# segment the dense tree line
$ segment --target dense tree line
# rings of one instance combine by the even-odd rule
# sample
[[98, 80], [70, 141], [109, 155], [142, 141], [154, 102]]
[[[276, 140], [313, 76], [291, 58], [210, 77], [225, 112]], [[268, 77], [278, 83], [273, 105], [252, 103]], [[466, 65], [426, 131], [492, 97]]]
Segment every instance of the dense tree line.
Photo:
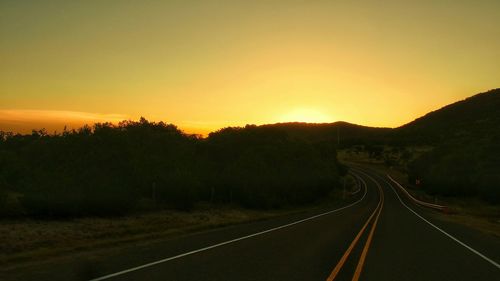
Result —
[[249, 126], [242, 128], [226, 128], [210, 134], [207, 138], [185, 134], [172, 124], [149, 122], [142, 118], [139, 122], [125, 121], [117, 125], [106, 123], [50, 135], [43, 130], [27, 135], [0, 133], [0, 213], [12, 196], [18, 202], [26, 215], [55, 216], [69, 216], [122, 214], [145, 205], [177, 208], [186, 210], [203, 201], [215, 204], [238, 204], [245, 207], [264, 208], [310, 203], [328, 194], [338, 183], [340, 170], [334, 146], [329, 142], [314, 142], [296, 138], [276, 128]]
[[494, 137], [478, 140], [472, 140], [461, 142], [452, 142], [441, 145], [426, 153], [409, 164], [408, 171], [409, 175], [409, 179], [413, 184], [417, 179], [421, 182], [420, 186], [430, 194], [437, 194], [447, 196], [470, 197], [479, 197], [485, 200], [496, 204], [500, 203], [500, 175], [499, 171], [500, 165], [500, 135]]

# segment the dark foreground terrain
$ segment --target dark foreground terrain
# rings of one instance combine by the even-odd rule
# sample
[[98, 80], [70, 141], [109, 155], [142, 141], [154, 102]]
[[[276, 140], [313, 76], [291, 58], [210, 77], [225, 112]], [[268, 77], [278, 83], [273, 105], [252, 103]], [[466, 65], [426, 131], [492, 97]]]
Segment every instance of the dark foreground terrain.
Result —
[[500, 241], [495, 237], [452, 223], [442, 221], [438, 212], [414, 205], [386, 176], [366, 169], [353, 168], [353, 173], [359, 177], [361, 189], [351, 202], [333, 209], [286, 216], [264, 221], [229, 227], [176, 238], [165, 242], [129, 248], [114, 252], [61, 262], [2, 272], [2, 280], [334, 280], [351, 280], [355, 275], [362, 280], [495, 280], [500, 278]]

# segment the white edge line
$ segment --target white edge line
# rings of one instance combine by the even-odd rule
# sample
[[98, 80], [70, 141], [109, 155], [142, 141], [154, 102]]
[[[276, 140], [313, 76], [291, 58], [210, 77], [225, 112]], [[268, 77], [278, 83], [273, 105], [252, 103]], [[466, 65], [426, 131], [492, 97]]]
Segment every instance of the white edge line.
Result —
[[356, 183], [358, 186], [357, 190], [353, 192], [351, 192], [351, 195], [354, 195], [358, 193], [361, 189], [361, 181], [359, 180], [359, 176], [356, 175], [352, 173], [349, 173], [354, 176], [356, 180]]
[[426, 202], [419, 200], [414, 197], [400, 184], [389, 175], [387, 174], [386, 176], [400, 188], [408, 197], [417, 203], [428, 207], [440, 209], [445, 209], [446, 207], [446, 206], [434, 204]]
[[436, 229], [456, 242], [469, 250], [479, 256], [493, 265], [499, 269], [500, 269], [500, 264], [489, 258], [466, 244], [453, 236], [437, 226], [432, 223], [420, 215], [404, 203], [392, 185], [386, 181], [394, 192], [395, 193], [399, 200], [404, 206], [418, 217]]
[[241, 237], [230, 240], [209, 246], [188, 252], [156, 261], [145, 264], [110, 274], [89, 280], [90, 281], [98, 281], [107, 279], [128, 273], [152, 266], [169, 261], [211, 249], [232, 243], [250, 238], [274, 231], [292, 226], [301, 223], [321, 217], [329, 214], [334, 213], [353, 206], [357, 204], [362, 201], [365, 197], [367, 193], [367, 187], [365, 184], [364, 192], [363, 196], [358, 200], [346, 206], [333, 210], [300, 220], [280, 226], [276, 227], [266, 230]]

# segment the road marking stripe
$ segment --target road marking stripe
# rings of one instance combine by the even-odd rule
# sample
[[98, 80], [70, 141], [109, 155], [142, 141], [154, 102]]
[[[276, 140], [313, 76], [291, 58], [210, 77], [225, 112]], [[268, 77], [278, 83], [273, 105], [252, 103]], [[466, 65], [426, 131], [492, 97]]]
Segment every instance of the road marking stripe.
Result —
[[[341, 258], [329, 276], [326, 280], [329, 281], [333, 281], [341, 270], [347, 259], [357, 243], [372, 219], [375, 215], [381, 203], [381, 199], [380, 198], [376, 208], [365, 223]], [[367, 189], [367, 185], [365, 181], [360, 177], [358, 178], [362, 181], [365, 188], [365, 192]]]
[[400, 184], [396, 181], [389, 175], [387, 173], [387, 177], [392, 181], [397, 184], [398, 187], [412, 200], [418, 204], [432, 208], [441, 210], [446, 209], [446, 206], [435, 204], [430, 203], [419, 200], [414, 197]]
[[391, 187], [392, 190], [394, 191], [398, 198], [401, 203], [402, 204], [409, 210], [418, 217], [431, 226], [445, 235], [464, 247], [480, 257], [494, 266], [499, 269], [500, 269], [500, 264], [489, 258], [466, 244], [453, 236], [437, 226], [432, 223], [420, 215], [412, 209], [405, 204], [395, 190], [393, 186], [386, 181]]
[[377, 215], [373, 224], [366, 242], [361, 255], [357, 266], [353, 276], [352, 281], [358, 281], [360, 277], [369, 248], [379, 219], [381, 213], [383, 208], [384, 202], [384, 193], [381, 186], [376, 180], [369, 176], [368, 177], [375, 182], [379, 189], [382, 203], [381, 204]]
[[367, 193], [367, 189], [365, 185], [365, 190], [362, 197], [356, 201], [350, 204], [340, 208], [316, 215], [280, 226], [234, 239], [223, 242], [202, 248], [181, 254], [145, 264], [110, 274], [99, 277], [89, 280], [90, 281], [97, 281], [104, 280], [118, 276], [135, 271], [156, 265], [187, 256], [197, 253], [205, 251], [225, 245], [247, 239], [265, 234], [271, 232], [285, 228], [308, 221], [343, 210], [353, 206], [364, 200]]
[[356, 175], [352, 173], [350, 173], [353, 177], [354, 175], [354, 177], [356, 181], [356, 185], [359, 187], [355, 190], [357, 191], [351, 192], [351, 195], [354, 195], [358, 193], [361, 189], [361, 183], [359, 179], [359, 176]]

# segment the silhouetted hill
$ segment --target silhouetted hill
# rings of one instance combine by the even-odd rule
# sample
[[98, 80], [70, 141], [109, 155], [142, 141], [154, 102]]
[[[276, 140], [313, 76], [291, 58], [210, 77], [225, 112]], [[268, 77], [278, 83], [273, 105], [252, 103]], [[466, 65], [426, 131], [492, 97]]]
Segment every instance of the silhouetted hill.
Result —
[[500, 130], [500, 89], [495, 89], [487, 92], [481, 93], [457, 102], [446, 106], [440, 109], [429, 113], [417, 119], [394, 130], [392, 137], [408, 139], [412, 139], [417, 142], [422, 142], [439, 143], [445, 141], [455, 140], [474, 139], [488, 137]]
[[387, 141], [386, 136], [392, 130], [389, 128], [363, 126], [341, 121], [340, 122], [330, 123], [304, 123], [298, 122], [271, 124], [259, 126], [265, 128], [274, 128], [285, 132], [290, 136], [311, 141], [330, 141], [342, 145], [376, 143], [382, 143]]
[[484, 93], [478, 94], [429, 113], [409, 123], [396, 128], [370, 127], [345, 122], [325, 123], [308, 123], [296, 122], [269, 124], [258, 126], [260, 128], [273, 128], [286, 133], [293, 137], [310, 141], [330, 141], [345, 146], [363, 144], [375, 145], [380, 144], [409, 145], [430, 144], [435, 145], [453, 141], [459, 142], [487, 138], [500, 131], [500, 89], [495, 89]]
[[393, 135], [397, 138], [433, 144], [435, 148], [431, 151], [424, 154], [409, 165], [408, 169], [410, 181], [418, 179], [422, 182], [422, 187], [429, 192], [442, 195], [461, 196], [477, 196], [494, 203], [500, 203], [500, 189], [498, 185], [500, 181], [500, 123], [500, 88], [479, 94], [436, 110], [412, 122], [394, 130]]

